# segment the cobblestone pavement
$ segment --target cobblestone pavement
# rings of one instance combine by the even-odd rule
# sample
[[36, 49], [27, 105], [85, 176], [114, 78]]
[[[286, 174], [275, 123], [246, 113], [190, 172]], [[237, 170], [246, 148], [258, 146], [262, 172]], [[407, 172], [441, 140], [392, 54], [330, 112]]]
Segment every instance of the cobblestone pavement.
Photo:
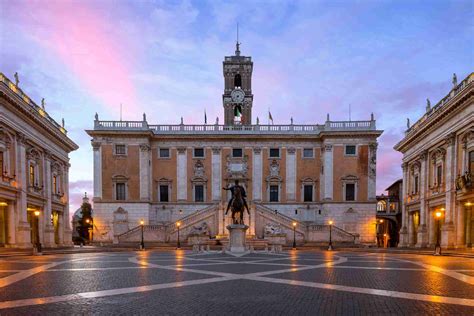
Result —
[[255, 252], [238, 257], [215, 252], [195, 254], [181, 250], [177, 251], [157, 251], [29, 256], [0, 259], [0, 315], [71, 314], [115, 314], [219, 315], [228, 314], [269, 315], [353, 315], [410, 314], [474, 315], [474, 259], [417, 255], [385, 254], [353, 252], [293, 251], [277, 254]]

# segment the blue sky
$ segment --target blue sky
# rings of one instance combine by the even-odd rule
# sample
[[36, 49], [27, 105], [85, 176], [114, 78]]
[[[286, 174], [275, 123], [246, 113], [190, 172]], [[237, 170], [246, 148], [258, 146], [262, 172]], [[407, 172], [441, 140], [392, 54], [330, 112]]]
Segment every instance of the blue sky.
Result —
[[94, 115], [97, 111], [101, 119], [119, 119], [119, 104], [123, 103], [124, 120], [140, 120], [144, 111], [150, 123], [178, 123], [182, 115], [186, 123], [202, 123], [205, 108], [210, 121], [223, 116], [221, 97], [223, 88], [222, 63], [224, 55], [231, 55], [235, 48], [236, 23], [240, 23], [241, 54], [252, 56], [254, 62], [253, 91], [255, 97], [253, 115], [266, 122], [268, 107], [276, 123], [288, 123], [293, 116], [295, 124], [323, 123], [329, 111], [332, 120], [347, 120], [351, 103], [353, 121], [369, 119], [371, 111], [376, 116], [378, 128], [386, 131], [379, 140], [377, 190], [380, 194], [389, 184], [401, 176], [401, 156], [391, 148], [402, 137], [408, 116], [413, 122], [423, 114], [427, 97], [433, 105], [449, 91], [453, 72], [461, 80], [473, 71], [474, 10], [472, 1], [148, 1], [70, 1], [66, 0], [26, 1], [0, 1], [0, 71], [12, 79], [15, 72], [20, 74], [21, 87], [37, 104], [44, 96], [47, 110], [59, 122], [63, 116], [70, 136], [81, 148], [71, 155], [71, 179], [72, 208], [78, 208], [83, 191], [92, 192], [92, 152], [89, 138], [83, 130], [92, 128]]

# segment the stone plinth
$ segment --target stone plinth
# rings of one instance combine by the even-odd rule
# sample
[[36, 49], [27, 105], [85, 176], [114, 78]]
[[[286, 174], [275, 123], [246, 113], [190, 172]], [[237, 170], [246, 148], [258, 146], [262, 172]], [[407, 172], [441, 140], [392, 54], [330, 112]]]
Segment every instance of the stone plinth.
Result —
[[271, 246], [271, 252], [279, 253], [282, 252], [283, 248], [283, 244], [284, 246], [286, 243], [286, 234], [282, 233], [283, 234], [274, 234], [265, 236], [265, 240], [267, 240], [269, 245]]
[[226, 227], [229, 231], [229, 251], [232, 252], [237, 253], [241, 253], [246, 251], [246, 247], [245, 243], [246, 237], [246, 232], [249, 227], [250, 226], [245, 225], [235, 224], [231, 224]]
[[189, 245], [192, 245], [193, 251], [194, 253], [198, 252], [202, 250], [204, 250], [204, 248], [203, 246], [207, 245], [207, 243], [209, 240], [209, 236], [205, 235], [189, 235], [187, 241]]

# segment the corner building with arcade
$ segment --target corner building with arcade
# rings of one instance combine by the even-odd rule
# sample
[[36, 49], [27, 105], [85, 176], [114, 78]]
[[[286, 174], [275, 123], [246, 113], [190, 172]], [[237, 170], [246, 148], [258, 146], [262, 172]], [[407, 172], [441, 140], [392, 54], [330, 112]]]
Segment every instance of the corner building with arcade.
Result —
[[136, 242], [140, 237], [140, 220], [144, 220], [145, 241], [172, 242], [177, 238], [176, 222], [180, 221], [180, 233], [183, 241], [197, 227], [205, 226], [212, 240], [228, 238], [226, 227], [231, 221], [230, 214], [224, 215], [231, 192], [223, 190], [237, 179], [247, 192], [250, 215], [245, 214], [244, 222], [250, 226], [247, 232], [249, 239], [263, 240], [269, 228], [274, 228], [286, 235], [288, 244], [292, 241], [294, 223], [297, 244], [328, 242], [329, 220], [333, 222], [332, 231], [335, 242], [375, 244], [376, 211], [376, 161], [377, 139], [383, 131], [377, 130], [373, 114], [368, 121], [331, 121], [328, 114], [326, 122], [312, 125], [268, 125], [252, 119], [253, 98], [252, 89], [253, 62], [251, 57], [241, 56], [238, 43], [234, 56], [226, 56], [223, 63], [224, 87], [223, 97], [224, 121], [201, 125], [159, 125], [149, 124], [144, 113], [142, 121], [103, 121], [96, 115], [93, 129], [86, 131], [92, 138], [94, 169], [94, 241], [99, 242]]

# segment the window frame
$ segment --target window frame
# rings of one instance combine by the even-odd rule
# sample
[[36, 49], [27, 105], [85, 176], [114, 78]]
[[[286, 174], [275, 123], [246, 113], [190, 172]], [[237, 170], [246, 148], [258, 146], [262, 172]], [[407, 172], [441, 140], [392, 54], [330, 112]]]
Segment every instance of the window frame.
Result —
[[[314, 200], [314, 185], [312, 184], [303, 184], [303, 202], [313, 202]], [[307, 191], [305, 190], [309, 187], [311, 189], [310, 191], [311, 197], [308, 201], [306, 198], [306, 195]]]
[[[243, 148], [232, 148], [232, 157], [235, 158], [243, 158], [244, 154]], [[240, 156], [236, 156], [234, 153], [234, 150], [239, 150], [241, 151], [241, 155]]]
[[[127, 183], [125, 182], [116, 182], [115, 185], [115, 196], [114, 196], [116, 201], [126, 201], [127, 199]], [[122, 184], [123, 186], [123, 199], [121, 198], [119, 198], [118, 189]]]
[[[302, 149], [302, 158], [305, 159], [314, 159], [315, 157], [315, 152], [313, 147], [310, 148], [308, 147]], [[305, 154], [306, 150], [307, 151], [309, 150], [311, 151], [311, 155], [310, 157], [306, 157]]]
[[[205, 202], [205, 196], [206, 192], [205, 189], [205, 185], [201, 183], [196, 183], [198, 184], [194, 184], [193, 191], [193, 198], [194, 202], [202, 203]], [[203, 188], [202, 189], [202, 200], [198, 200], [197, 189], [199, 187]]]
[[[269, 202], [276, 203], [280, 201], [280, 186], [277, 184], [270, 184], [269, 187]], [[272, 191], [272, 188], [276, 188], [276, 200], [273, 198], [271, 197], [274, 197], [275, 191]]]
[[[205, 148], [203, 147], [197, 147], [193, 148], [193, 158], [201, 158], [201, 159], [205, 158]], [[196, 150], [200, 150], [198, 149], [202, 149], [203, 154], [201, 155], [203, 156], [196, 156]]]
[[[127, 156], [128, 152], [128, 148], [126, 144], [118, 143], [119, 144], [114, 144], [114, 148], [113, 152], [115, 156]], [[119, 146], [123, 146], [124, 150], [124, 153], [118, 153], [117, 151], [117, 147]]]
[[[269, 150], [268, 155], [269, 159], [276, 159], [281, 158], [281, 149], [278, 147], [270, 147]], [[278, 156], [272, 156], [272, 150], [278, 150]]]
[[[345, 145], [344, 146], [344, 156], [351, 157], [355, 157], [357, 156], [357, 152], [358, 146], [353, 144], [347, 144]], [[348, 154], [346, 149], [350, 147], [354, 147], [354, 153], [352, 154]]]
[[[171, 157], [171, 149], [168, 147], [159, 147], [158, 150], [158, 158], [163, 159], [170, 159]], [[168, 155], [166, 156], [162, 156], [161, 154], [161, 150], [166, 150], [168, 151]]]
[[[163, 183], [158, 185], [158, 198], [159, 202], [168, 203], [170, 202], [170, 185], [168, 184], [163, 184]], [[165, 188], [166, 188], [166, 194], [167, 192], [166, 200], [162, 199], [162, 190], [161, 192], [162, 187]]]
[[[354, 182], [347, 182], [345, 183], [344, 184], [344, 201], [353, 202], [357, 201], [357, 184]], [[348, 185], [352, 185], [353, 187], [353, 199], [348, 199], [348, 189], [347, 191]]]

